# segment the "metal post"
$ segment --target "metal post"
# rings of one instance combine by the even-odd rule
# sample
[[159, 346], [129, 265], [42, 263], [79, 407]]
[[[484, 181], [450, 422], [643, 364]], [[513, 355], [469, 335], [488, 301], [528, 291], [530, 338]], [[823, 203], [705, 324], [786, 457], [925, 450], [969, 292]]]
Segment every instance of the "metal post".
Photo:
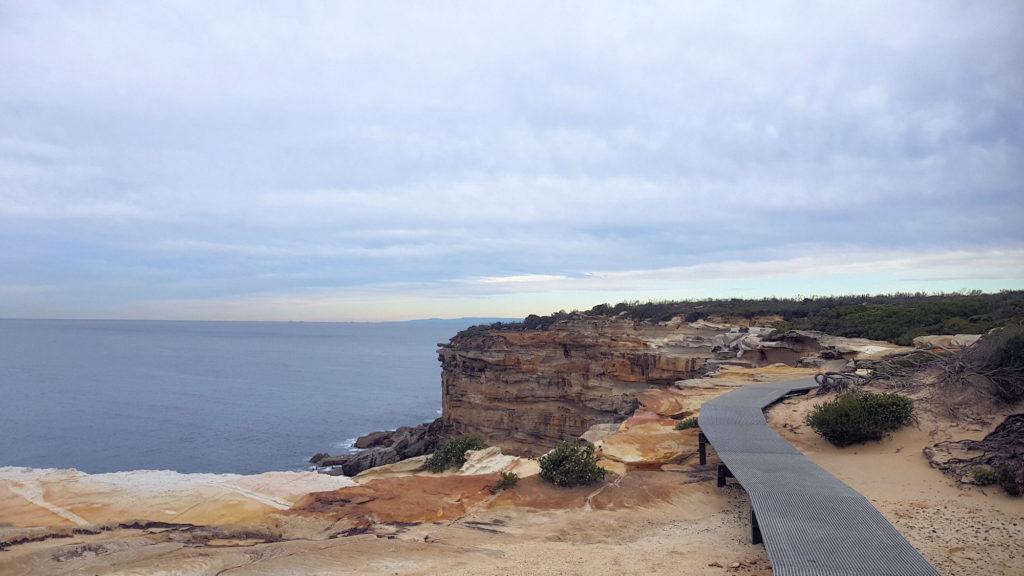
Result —
[[755, 512], [752, 507], [750, 511], [751, 526], [752, 544], [760, 544], [763, 542], [761, 533]]
[[698, 437], [699, 443], [699, 465], [706, 465], [706, 451], [707, 439], [703, 432], [700, 432]]
[[733, 477], [734, 476], [724, 463], [719, 463], [717, 470], [718, 470], [717, 487], [721, 488], [726, 485], [726, 478]]

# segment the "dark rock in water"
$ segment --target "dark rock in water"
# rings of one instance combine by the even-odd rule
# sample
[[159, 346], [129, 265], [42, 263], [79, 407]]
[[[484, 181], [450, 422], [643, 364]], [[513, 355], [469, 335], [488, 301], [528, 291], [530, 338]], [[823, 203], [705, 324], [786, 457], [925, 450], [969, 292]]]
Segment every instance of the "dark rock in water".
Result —
[[316, 464], [323, 459], [329, 457], [329, 454], [325, 453], [318, 453], [309, 459], [309, 463]]
[[377, 431], [361, 437], [356, 440], [354, 447], [358, 449], [367, 449], [383, 445], [385, 446], [390, 445], [393, 441], [392, 436], [396, 431]]
[[340, 469], [346, 476], [353, 476], [364, 470], [374, 467], [397, 462], [401, 459], [396, 452], [386, 449], [375, 448], [349, 455], [328, 458], [323, 460], [321, 465], [334, 467], [336, 469]]
[[365, 441], [361, 444], [368, 447], [357, 453], [332, 457], [326, 454], [318, 454], [310, 461], [319, 467], [334, 467], [335, 471], [339, 469], [344, 475], [353, 476], [364, 470], [374, 467], [393, 463], [409, 458], [434, 452], [445, 436], [443, 423], [440, 419], [414, 427], [401, 427], [394, 431], [376, 432], [363, 437], [357, 441], [356, 446], [360, 448], [360, 441]]

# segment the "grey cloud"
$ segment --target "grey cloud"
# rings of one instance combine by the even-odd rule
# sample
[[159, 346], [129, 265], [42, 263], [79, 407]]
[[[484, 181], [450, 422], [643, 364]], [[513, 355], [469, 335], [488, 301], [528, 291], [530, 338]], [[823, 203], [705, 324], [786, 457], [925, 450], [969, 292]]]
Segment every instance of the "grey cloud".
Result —
[[574, 278], [587, 273], [696, 266], [719, 261], [788, 261], [814, 243], [818, 251], [992, 251], [1024, 245], [1021, 179], [1024, 160], [1024, 43], [1018, 29], [1024, 10], [1017, 2], [799, 3], [718, 4], [669, 2], [644, 5], [519, 3], [499, 6], [363, 4], [108, 4], [85, 7], [35, 2], [10, 5], [0, 13], [0, 202], [0, 286], [91, 286], [114, 306], [120, 289], [135, 298], [152, 283], [165, 301], [199, 297], [204, 286], [217, 296], [362, 285], [431, 285], [465, 277], [544, 276]]

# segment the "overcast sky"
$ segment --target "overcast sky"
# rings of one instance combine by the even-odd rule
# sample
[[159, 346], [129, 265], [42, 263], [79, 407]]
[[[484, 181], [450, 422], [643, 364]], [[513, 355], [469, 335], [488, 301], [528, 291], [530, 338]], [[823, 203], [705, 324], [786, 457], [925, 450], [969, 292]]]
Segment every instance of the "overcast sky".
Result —
[[474, 2], [58, 2], [6, 0], [0, 5], [0, 317], [363, 320], [472, 316], [520, 317], [630, 300], [1024, 288], [1024, 2]]

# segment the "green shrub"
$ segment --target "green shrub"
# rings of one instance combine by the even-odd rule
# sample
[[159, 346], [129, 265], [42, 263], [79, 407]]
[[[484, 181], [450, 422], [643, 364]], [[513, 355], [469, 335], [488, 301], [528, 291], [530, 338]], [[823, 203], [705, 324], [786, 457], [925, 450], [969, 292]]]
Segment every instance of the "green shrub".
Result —
[[1017, 464], [1012, 464], [1009, 462], [1005, 462], [998, 468], [998, 481], [1000, 485], [1009, 495], [1017, 497], [1021, 496], [1024, 491], [1024, 466]]
[[495, 486], [491, 487], [489, 490], [493, 496], [501, 491], [514, 488], [520, 480], [519, 476], [513, 472], [501, 472], [500, 478]]
[[678, 422], [675, 426], [675, 430], [684, 430], [698, 427], [698, 417], [689, 417]]
[[540, 478], [562, 487], [577, 486], [604, 480], [605, 470], [597, 465], [598, 459], [595, 455], [594, 445], [589, 443], [583, 445], [566, 442], [562, 442], [554, 450], [539, 458], [540, 470]]
[[[711, 316], [751, 318], [778, 316], [783, 320], [775, 325], [776, 330], [819, 330], [833, 335], [887, 340], [910, 346], [914, 337], [926, 334], [942, 334], [959, 333], [982, 334], [995, 327], [1021, 321], [1024, 310], [1024, 289], [987, 294], [978, 291], [945, 294], [901, 293], [882, 295], [849, 295], [806, 298], [716, 299], [642, 302], [638, 301], [600, 304], [585, 313], [592, 316], [615, 317], [642, 322], [656, 323], [680, 317], [690, 322]], [[521, 322], [498, 322], [488, 326], [472, 327], [459, 333], [456, 338], [484, 335], [494, 330], [547, 330], [558, 322], [575, 317], [575, 312], [559, 311], [547, 316], [530, 315]]]
[[978, 344], [966, 350], [967, 355], [977, 359], [978, 367], [985, 372], [993, 385], [996, 396], [1005, 403], [1012, 404], [1024, 399], [1024, 325], [1015, 325], [1006, 327], [984, 336]]
[[879, 440], [887, 433], [897, 429], [914, 420], [913, 401], [897, 394], [876, 394], [851, 392], [840, 395], [835, 399], [817, 406], [806, 418], [806, 423], [819, 434], [838, 447], [873, 440]]
[[1020, 326], [1014, 326], [1005, 328], [997, 333], [997, 351], [992, 363], [993, 367], [998, 368], [1007, 368], [1019, 371], [1024, 370], [1024, 327]]
[[974, 468], [972, 474], [974, 483], [980, 485], [992, 485], [999, 481], [999, 474], [993, 469], [984, 465], [983, 467]]
[[442, 472], [451, 468], [460, 468], [466, 461], [465, 453], [469, 450], [479, 450], [487, 447], [484, 441], [479, 435], [471, 434], [462, 436], [446, 443], [425, 461], [423, 468], [431, 472]]

